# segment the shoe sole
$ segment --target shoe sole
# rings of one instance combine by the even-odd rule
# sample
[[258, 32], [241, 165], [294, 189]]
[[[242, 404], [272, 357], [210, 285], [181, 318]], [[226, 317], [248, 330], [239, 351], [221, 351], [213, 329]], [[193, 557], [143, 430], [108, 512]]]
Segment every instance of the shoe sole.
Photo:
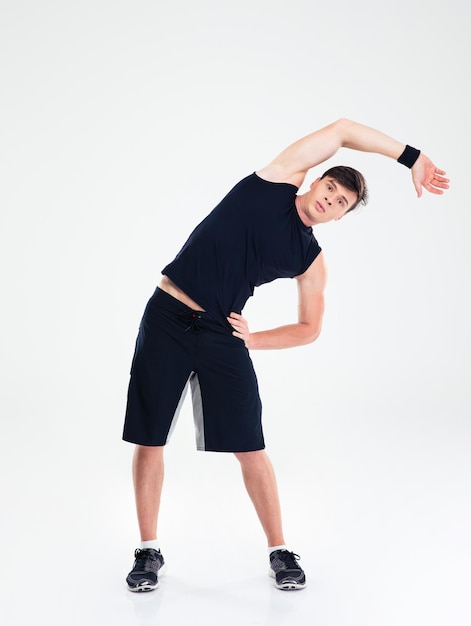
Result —
[[145, 583], [132, 587], [128, 585], [128, 590], [132, 592], [147, 592], [152, 591], [158, 588], [159, 586], [159, 582], [158, 582], [154, 585], [149, 584], [151, 583]]
[[306, 582], [302, 583], [299, 583], [293, 580], [289, 580], [280, 584], [276, 582], [276, 576], [274, 571], [270, 567], [269, 572], [269, 576], [275, 579], [274, 584], [275, 587], [281, 590], [300, 590], [306, 588]]
[[[155, 585], [153, 585], [149, 582], [145, 582], [138, 585], [131, 587], [128, 583], [128, 590], [132, 592], [147, 592], [152, 591], [158, 588], [160, 584], [160, 580], [159, 579]], [[159, 577], [165, 574], [167, 567], [165, 563], [158, 571]]]

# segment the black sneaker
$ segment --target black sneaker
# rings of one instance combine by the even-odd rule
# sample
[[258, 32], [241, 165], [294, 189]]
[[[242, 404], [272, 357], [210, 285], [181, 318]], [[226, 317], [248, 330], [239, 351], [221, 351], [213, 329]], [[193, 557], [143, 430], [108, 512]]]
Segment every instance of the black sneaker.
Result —
[[158, 575], [159, 570], [163, 573], [163, 567], [165, 562], [161, 552], [154, 549], [136, 549], [134, 554], [135, 558], [132, 571], [128, 575], [126, 579], [127, 584], [130, 591], [140, 592], [153, 590], [157, 588], [159, 584]]
[[297, 561], [300, 557], [296, 554], [287, 550], [275, 550], [270, 555], [270, 566], [269, 575], [275, 578], [275, 584], [277, 588], [284, 590], [295, 590], [304, 588], [306, 584], [306, 580], [304, 572], [300, 567]]

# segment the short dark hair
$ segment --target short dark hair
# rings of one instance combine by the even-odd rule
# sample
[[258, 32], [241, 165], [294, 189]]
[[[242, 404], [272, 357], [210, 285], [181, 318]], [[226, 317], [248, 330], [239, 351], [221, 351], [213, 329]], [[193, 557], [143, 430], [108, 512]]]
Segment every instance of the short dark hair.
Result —
[[354, 210], [359, 204], [366, 205], [368, 201], [368, 191], [365, 179], [360, 172], [348, 166], [334, 166], [326, 171], [320, 178], [330, 177], [349, 190], [355, 192], [357, 195], [357, 200], [347, 212]]

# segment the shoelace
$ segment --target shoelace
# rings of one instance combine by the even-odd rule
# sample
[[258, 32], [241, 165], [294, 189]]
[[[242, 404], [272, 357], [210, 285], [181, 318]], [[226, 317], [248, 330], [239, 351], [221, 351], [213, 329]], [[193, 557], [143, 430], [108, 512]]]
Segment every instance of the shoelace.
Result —
[[279, 556], [280, 560], [287, 565], [288, 569], [297, 569], [300, 567], [296, 560], [300, 560], [300, 556], [293, 552], [287, 551], [283, 551]]
[[154, 561], [158, 559], [154, 554], [147, 550], [143, 550], [138, 548], [135, 551], [135, 562], [134, 569], [138, 570], [145, 571], [148, 560]]

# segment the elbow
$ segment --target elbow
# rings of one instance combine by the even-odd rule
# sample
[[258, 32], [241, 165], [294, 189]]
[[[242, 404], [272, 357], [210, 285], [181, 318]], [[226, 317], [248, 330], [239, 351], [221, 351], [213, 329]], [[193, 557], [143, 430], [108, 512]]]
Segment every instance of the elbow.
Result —
[[318, 338], [321, 332], [321, 330], [320, 328], [317, 332], [312, 334], [309, 339], [309, 343], [314, 343]]
[[345, 118], [339, 118], [334, 122], [334, 126], [335, 126], [339, 128], [344, 128], [349, 126], [354, 123], [353, 122], [352, 120]]
[[314, 343], [318, 338], [321, 332], [321, 325], [317, 325], [319, 326], [311, 326], [307, 329], [306, 330], [304, 337], [303, 345], [306, 345]]
[[350, 128], [355, 123], [351, 120], [346, 118], [341, 118], [336, 121], [333, 125], [337, 134], [338, 134], [338, 138], [342, 146], [345, 147], [345, 142], [348, 137]]

